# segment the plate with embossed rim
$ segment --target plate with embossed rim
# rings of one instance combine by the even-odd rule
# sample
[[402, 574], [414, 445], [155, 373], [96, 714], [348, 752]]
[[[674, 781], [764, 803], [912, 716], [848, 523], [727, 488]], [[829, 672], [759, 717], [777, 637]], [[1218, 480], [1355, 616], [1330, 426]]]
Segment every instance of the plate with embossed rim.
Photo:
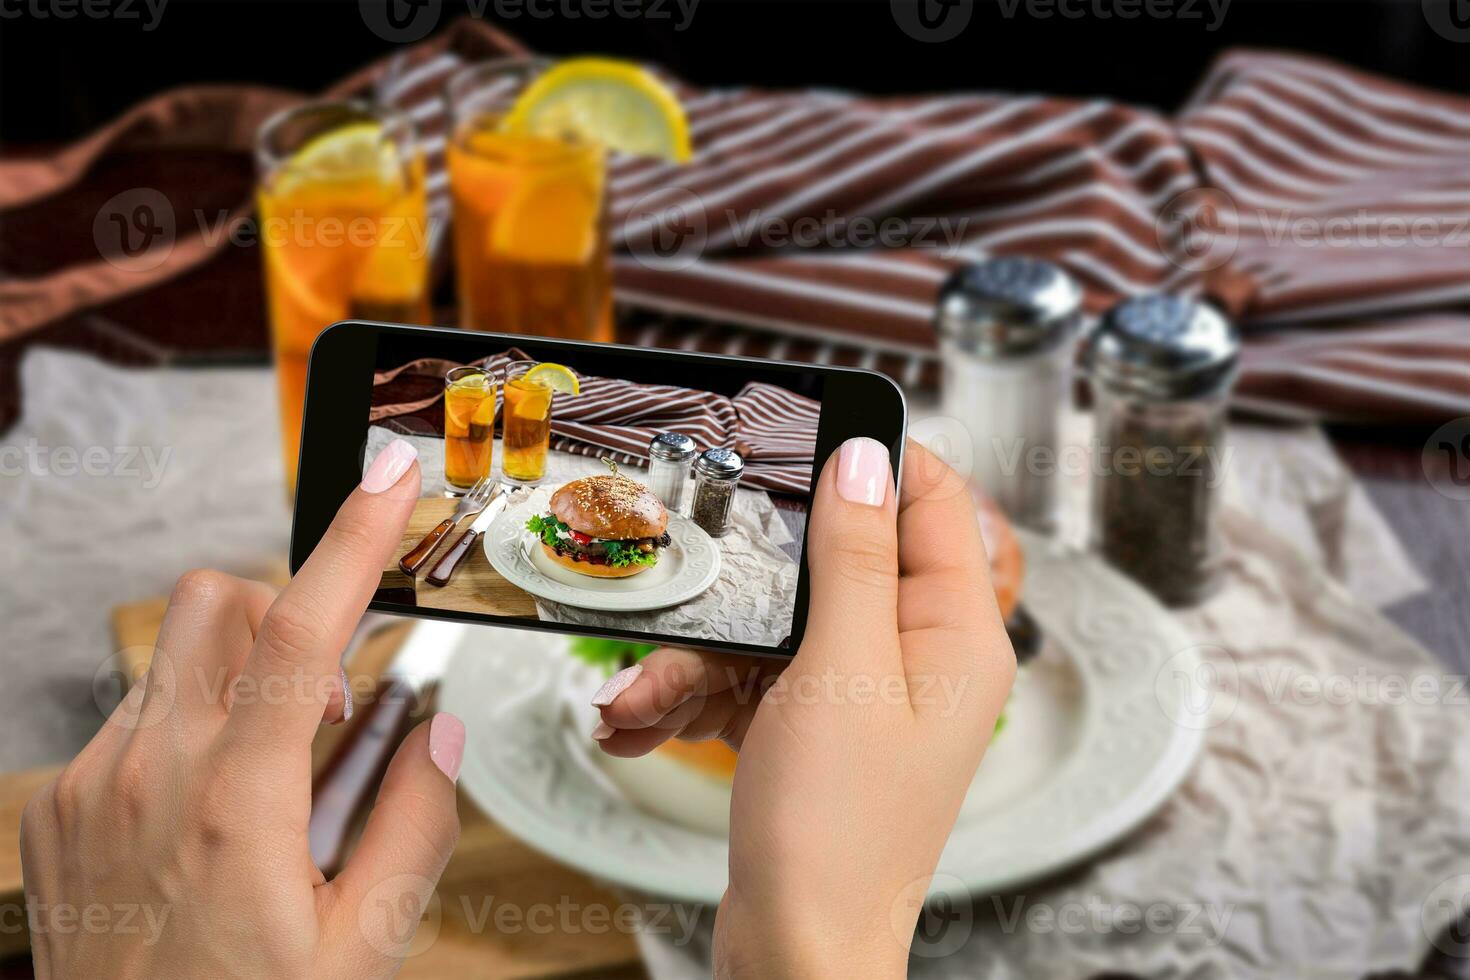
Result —
[[659, 561], [652, 568], [628, 578], [597, 578], [579, 574], [549, 561], [537, 538], [524, 528], [531, 515], [545, 511], [550, 489], [538, 488], [528, 498], [510, 506], [495, 519], [483, 540], [487, 558], [498, 573], [520, 589], [546, 600], [580, 608], [613, 612], [654, 610], [676, 605], [702, 594], [717, 580], [720, 569], [720, 550], [714, 540], [688, 517], [670, 513], [667, 529], [671, 543], [659, 551]]
[[[1126, 836], [1165, 803], [1190, 770], [1203, 743], [1203, 720], [1192, 700], [1202, 662], [1184, 627], [1142, 589], [1095, 558], [1019, 531], [1027, 557], [1025, 604], [1046, 635], [1041, 655], [1022, 669], [1007, 710], [1007, 724], [991, 745], [940, 860], [930, 894], [956, 896], [1001, 892], [1072, 865]], [[566, 639], [550, 634], [467, 632], [440, 685], [440, 706], [464, 719], [470, 732], [459, 783], [500, 825], [529, 844], [588, 873], [654, 895], [693, 902], [718, 903], [727, 883], [727, 837], [716, 828], [680, 813], [681, 799], [709, 791], [710, 777], [660, 760], [607, 760], [590, 741], [591, 716], [579, 710], [588, 687], [587, 667], [566, 653]], [[627, 792], [637, 779], [646, 780], [638, 793]]]

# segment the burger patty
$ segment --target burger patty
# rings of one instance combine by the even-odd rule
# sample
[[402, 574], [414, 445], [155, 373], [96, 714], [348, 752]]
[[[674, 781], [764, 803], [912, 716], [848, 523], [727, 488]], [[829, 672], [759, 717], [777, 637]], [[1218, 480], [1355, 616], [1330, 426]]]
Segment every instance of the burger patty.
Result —
[[[587, 561], [593, 564], [606, 564], [606, 550], [602, 541], [594, 540], [584, 545], [570, 538], [560, 538], [554, 549], [559, 556], [567, 557], [577, 561]], [[627, 548], [634, 548], [649, 553], [659, 547], [669, 546], [671, 539], [667, 533], [655, 537], [622, 540], [617, 543]]]

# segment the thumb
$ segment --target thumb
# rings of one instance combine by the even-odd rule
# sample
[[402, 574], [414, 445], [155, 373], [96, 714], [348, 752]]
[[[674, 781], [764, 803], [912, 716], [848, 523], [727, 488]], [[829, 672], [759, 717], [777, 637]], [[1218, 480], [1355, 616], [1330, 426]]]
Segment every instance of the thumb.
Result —
[[367, 943], [361, 953], [362, 975], [379, 975], [383, 960], [396, 961], [408, 955], [421, 917], [433, 898], [433, 890], [458, 841], [460, 832], [455, 783], [462, 759], [465, 740], [464, 724], [452, 714], [440, 713], [409, 732], [390, 763], [371, 814], [350, 862], [331, 884], [346, 920], [341, 927]]
[[810, 585], [808, 622], [794, 667], [886, 670], [900, 667], [897, 637], [898, 567], [894, 481], [888, 447], [870, 438], [856, 438], [846, 441], [824, 466], [815, 494], [806, 550]]

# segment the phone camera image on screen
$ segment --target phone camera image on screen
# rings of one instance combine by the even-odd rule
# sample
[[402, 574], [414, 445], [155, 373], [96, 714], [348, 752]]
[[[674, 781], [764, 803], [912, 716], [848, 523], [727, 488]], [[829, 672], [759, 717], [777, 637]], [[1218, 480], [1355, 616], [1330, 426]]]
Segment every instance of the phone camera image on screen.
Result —
[[[900, 443], [903, 401], [892, 383], [868, 372], [483, 333], [349, 323], [328, 330], [313, 356], [293, 556], [301, 560], [366, 465], [397, 438], [409, 441], [417, 452], [421, 491], [373, 603], [382, 610], [777, 655], [793, 653], [804, 623], [806, 578], [803, 551], [814, 481], [826, 457], [875, 404], [885, 406], [875, 434]], [[854, 403], [829, 413], [829, 396]], [[859, 382], [875, 386], [860, 399], [851, 394]]]

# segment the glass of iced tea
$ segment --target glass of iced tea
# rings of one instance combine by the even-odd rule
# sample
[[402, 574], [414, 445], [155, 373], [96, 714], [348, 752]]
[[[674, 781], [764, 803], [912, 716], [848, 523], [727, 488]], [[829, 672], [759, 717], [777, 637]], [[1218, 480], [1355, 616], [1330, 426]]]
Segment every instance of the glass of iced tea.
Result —
[[327, 326], [342, 319], [359, 318], [418, 323], [428, 321], [427, 284], [429, 243], [423, 158], [409, 122], [397, 114], [350, 102], [316, 102], [281, 112], [263, 124], [256, 141], [260, 238], [278, 384], [287, 485], [294, 488], [308, 355], [316, 336]]
[[613, 339], [611, 273], [604, 188], [606, 155], [600, 145], [566, 135], [552, 136], [518, 131], [507, 119], [516, 98], [548, 64], [537, 59], [503, 59], [461, 70], [448, 83], [454, 128], [446, 151], [450, 179], [461, 326], [473, 329], [605, 342]]
[[504, 409], [502, 417], [502, 472], [507, 479], [523, 483], [537, 482], [544, 477], [549, 443], [552, 401], [554, 390], [545, 377], [529, 373], [537, 366], [535, 361], [517, 361], [507, 365], [504, 389]]
[[493, 463], [493, 440], [496, 409], [496, 380], [494, 374], [480, 366], [471, 365], [451, 369], [445, 376], [444, 469], [446, 490], [452, 495], [462, 495], [480, 479], [490, 474]]

